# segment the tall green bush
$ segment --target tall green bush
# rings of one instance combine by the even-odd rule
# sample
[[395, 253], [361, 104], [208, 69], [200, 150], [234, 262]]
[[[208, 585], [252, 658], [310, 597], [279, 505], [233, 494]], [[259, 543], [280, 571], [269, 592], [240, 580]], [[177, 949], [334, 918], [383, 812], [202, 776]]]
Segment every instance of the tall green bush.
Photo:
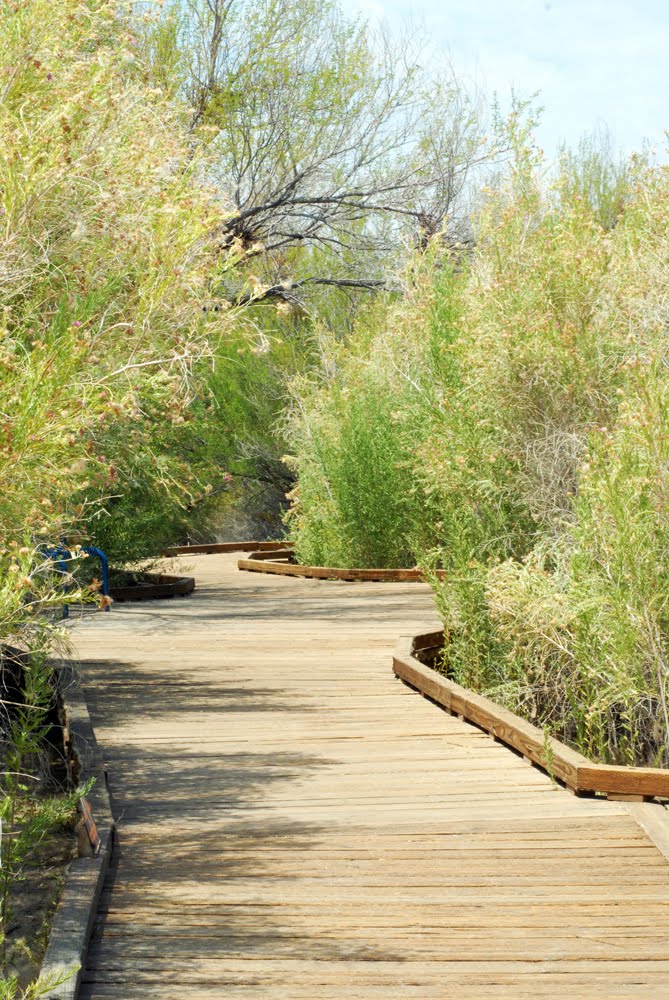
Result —
[[300, 464], [300, 484], [289, 522], [296, 539], [299, 557], [308, 563], [335, 565], [384, 566], [403, 566], [411, 557], [410, 537], [413, 522], [410, 452], [394, 424], [396, 399], [388, 395], [386, 386], [363, 376], [358, 383], [340, 389], [333, 387], [317, 412], [312, 412], [301, 431], [309, 436], [309, 458]]
[[[211, 332], [199, 329], [200, 305], [210, 277], [221, 268], [214, 254], [215, 233], [223, 212], [198, 179], [200, 167], [188, 144], [183, 110], [150, 84], [139, 56], [133, 16], [109, 1], [92, 5], [74, 0], [56, 4], [35, 1], [0, 7], [0, 65], [6, 68], [0, 100], [1, 190], [0, 275], [4, 308], [0, 369], [4, 401], [0, 448], [0, 533], [7, 540], [38, 530], [55, 538], [77, 519], [81, 527], [94, 505], [85, 501], [91, 478], [111, 469], [115, 459], [105, 451], [110, 424], [132, 424], [147, 402], [168, 421], [189, 399], [188, 385], [194, 360], [211, 352]], [[75, 492], [84, 493], [84, 505], [76, 512], [69, 501]], [[151, 470], [152, 454], [144, 452], [144, 465]], [[114, 487], [121, 488], [118, 467]]]

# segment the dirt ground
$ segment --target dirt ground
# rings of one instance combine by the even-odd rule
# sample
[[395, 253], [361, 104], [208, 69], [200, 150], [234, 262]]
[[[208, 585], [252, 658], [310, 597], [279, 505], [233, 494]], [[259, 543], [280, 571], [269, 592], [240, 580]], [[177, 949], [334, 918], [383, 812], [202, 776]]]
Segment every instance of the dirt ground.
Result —
[[[5, 948], [7, 967], [5, 975], [16, 975], [21, 986], [25, 986], [38, 975], [48, 940], [49, 927], [68, 863], [77, 854], [77, 839], [73, 826], [61, 826], [49, 832], [25, 860], [21, 878], [15, 879], [10, 888], [9, 915]], [[58, 705], [55, 700], [48, 717], [51, 727], [43, 748], [35, 758], [27, 757], [22, 769], [40, 778], [37, 791], [56, 796], [70, 789], [70, 769], [63, 744], [63, 735]], [[14, 710], [22, 700], [21, 668], [25, 657], [21, 652], [4, 647], [0, 652], [0, 694], [2, 713], [0, 717], [0, 772], [5, 770], [5, 752]]]
[[21, 986], [25, 986], [38, 975], [48, 940], [48, 933], [67, 865], [77, 852], [77, 840], [73, 829], [63, 829], [53, 833], [42, 843], [26, 868], [25, 878], [15, 883], [11, 897], [11, 913], [7, 938], [7, 951], [9, 959], [8, 973], [17, 976]]

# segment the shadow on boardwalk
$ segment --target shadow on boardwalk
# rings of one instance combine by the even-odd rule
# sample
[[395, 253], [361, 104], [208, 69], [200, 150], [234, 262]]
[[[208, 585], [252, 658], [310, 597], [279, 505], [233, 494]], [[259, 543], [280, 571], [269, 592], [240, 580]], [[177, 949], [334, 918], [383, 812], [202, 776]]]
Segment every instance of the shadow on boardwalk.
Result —
[[[221, 669], [221, 681], [206, 680], [194, 669], [192, 678], [185, 676], [188, 672], [186, 665], [177, 664], [177, 677], [163, 666], [152, 668], [132, 662], [108, 660], [88, 660], [82, 671], [85, 694], [94, 726], [108, 729], [131, 725], [137, 720], [146, 723], [180, 717], [185, 711], [190, 715], [198, 713], [220, 714], [222, 719], [229, 713], [254, 713], [311, 712], [312, 708], [302, 703], [298, 707], [293, 693], [288, 689], [225, 684], [225, 671]], [[176, 722], [173, 732], [176, 741], [181, 736]]]
[[433, 604], [425, 585], [336, 584], [238, 574], [234, 557], [207, 556], [194, 563], [198, 589], [191, 598], [135, 608], [126, 606], [82, 623], [75, 637], [84, 665], [84, 684], [106, 761], [119, 829], [119, 852], [108, 879], [85, 974], [82, 1000], [374, 1000], [457, 997], [461, 1000], [658, 999], [669, 994], [669, 867], [621, 803], [585, 801], [553, 789], [549, 779], [471, 727], [443, 713], [391, 678], [390, 659], [397, 635], [437, 627]]

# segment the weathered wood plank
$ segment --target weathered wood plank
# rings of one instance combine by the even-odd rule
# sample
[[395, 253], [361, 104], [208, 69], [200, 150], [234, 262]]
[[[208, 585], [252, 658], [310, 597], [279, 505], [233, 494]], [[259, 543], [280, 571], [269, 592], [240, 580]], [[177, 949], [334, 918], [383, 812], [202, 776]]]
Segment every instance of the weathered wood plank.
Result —
[[141, 584], [112, 586], [110, 590], [110, 596], [117, 602], [129, 602], [170, 598], [176, 596], [186, 596], [192, 593], [195, 587], [195, 581], [193, 577], [185, 576], [175, 576], [167, 574], [147, 574], [144, 580]]
[[[411, 655], [407, 656], [406, 643], [393, 659], [393, 668], [395, 675], [420, 691], [452, 713], [461, 715], [467, 720], [473, 722], [520, 753], [543, 766], [547, 765], [544, 734], [536, 727], [484, 697], [464, 688], [422, 664]], [[580, 768], [590, 762], [583, 755], [571, 750], [556, 740], [549, 738], [552, 751], [551, 770], [556, 776], [572, 787], [578, 787]]]
[[83, 1000], [248, 997], [281, 1000], [458, 996], [470, 1000], [552, 997], [656, 999], [669, 991], [669, 954], [662, 944], [669, 931], [669, 866], [625, 804], [574, 798], [504, 747], [398, 684], [388, 668], [396, 635], [420, 633], [424, 651], [438, 644], [430, 591], [422, 583], [345, 583], [236, 572], [235, 556], [187, 554], [199, 586], [190, 602], [119, 608], [83, 622], [75, 634], [119, 821], [119, 856], [103, 893], [82, 993]]
[[51, 923], [48, 945], [40, 971], [47, 981], [53, 982], [65, 977], [59, 985], [43, 994], [46, 1000], [75, 1000], [81, 981], [82, 967], [85, 962], [96, 912], [101, 897], [114, 846], [114, 825], [102, 762], [86, 702], [77, 675], [68, 664], [57, 669], [57, 681], [63, 706], [65, 743], [76, 764], [78, 782], [85, 783], [91, 779], [95, 782], [88, 794], [89, 821], [95, 822], [96, 842], [92, 856], [81, 856], [71, 862], [66, 873], [57, 908]]

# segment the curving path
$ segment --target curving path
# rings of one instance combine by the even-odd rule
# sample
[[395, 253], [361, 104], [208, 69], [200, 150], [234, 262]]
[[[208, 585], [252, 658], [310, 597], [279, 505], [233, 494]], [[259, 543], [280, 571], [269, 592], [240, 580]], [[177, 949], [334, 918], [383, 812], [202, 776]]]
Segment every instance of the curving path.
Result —
[[252, 575], [236, 572], [236, 556], [199, 556], [180, 563], [191, 567], [199, 586], [192, 598], [129, 606], [83, 620], [73, 634], [83, 665], [84, 685], [107, 766], [118, 828], [118, 856], [104, 893], [84, 978], [84, 999], [161, 1000], [412, 998], [479, 1000], [486, 998], [660, 998], [669, 995], [669, 865], [622, 803], [576, 799], [473, 727], [449, 716], [392, 678], [390, 658], [397, 635], [438, 627], [428, 588], [421, 584], [346, 584]]

